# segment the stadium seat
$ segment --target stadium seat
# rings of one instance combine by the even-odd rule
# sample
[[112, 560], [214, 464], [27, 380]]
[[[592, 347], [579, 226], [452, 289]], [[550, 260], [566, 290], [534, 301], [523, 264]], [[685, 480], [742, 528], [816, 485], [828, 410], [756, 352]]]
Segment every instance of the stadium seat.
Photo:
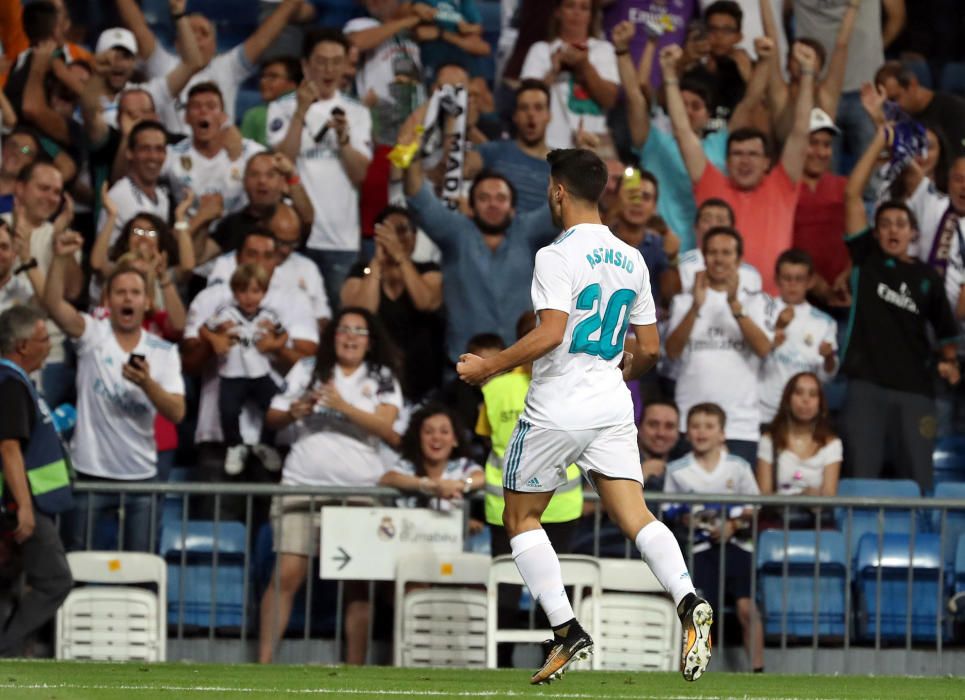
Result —
[[[786, 624], [786, 637], [809, 640], [813, 638], [816, 608], [817, 634], [821, 637], [844, 638], [847, 623], [845, 602], [847, 581], [845, 542], [843, 535], [834, 531], [797, 530], [787, 532], [787, 542], [784, 530], [767, 530], [761, 534], [757, 548], [758, 579], [765, 635], [772, 638], [781, 636]], [[787, 579], [783, 578], [785, 562], [787, 562]], [[820, 564], [815, 574], [815, 560]]]
[[965, 437], [955, 436], [941, 439], [936, 444], [933, 454], [934, 482], [936, 486], [948, 482], [965, 483]]
[[[211, 626], [223, 631], [239, 632], [245, 621], [243, 612], [251, 596], [245, 585], [245, 555], [247, 532], [244, 525], [236, 522], [188, 521], [182, 530], [182, 522], [166, 522], [162, 530], [161, 553], [168, 565], [168, 624], [172, 626], [180, 625], [192, 630], [207, 630]], [[250, 613], [246, 623], [254, 623]]]
[[[307, 634], [312, 637], [330, 636], [334, 634], [336, 617], [337, 581], [322, 580], [317, 577], [318, 558], [314, 562], [314, 569], [311, 573], [311, 623]], [[259, 605], [262, 596], [274, 572], [275, 558], [272, 547], [273, 539], [271, 524], [265, 523], [258, 531], [253, 548], [252, 567], [251, 575], [256, 587], [255, 595]], [[308, 582], [295, 597], [292, 610], [286, 632], [286, 636], [300, 636], [305, 634], [307, 611], [306, 598]]]
[[[523, 630], [498, 628], [498, 585], [503, 584], [524, 585], [514, 561], [511, 555], [502, 555], [492, 559], [487, 587], [487, 668], [497, 668], [497, 644], [503, 642], [526, 643], [540, 643], [546, 639], [548, 629]], [[598, 560], [589, 557], [577, 555], [559, 555], [563, 581], [566, 586], [575, 586], [571, 602], [574, 610], [581, 610], [585, 587], [590, 589], [590, 595], [599, 601], [601, 581], [600, 566]], [[599, 626], [600, 614], [597, 601], [592, 614], [593, 624], [585, 626], [590, 635], [596, 639], [599, 635]], [[596, 671], [599, 667], [599, 656], [594, 656], [592, 660], [592, 668]]]
[[[945, 532], [943, 550], [946, 566], [950, 570], [954, 563], [956, 551], [960, 536], [965, 534], [965, 483], [956, 483], [948, 482], [937, 484], [933, 497], [941, 499], [958, 499], [964, 504], [960, 510], [948, 510], [945, 519]], [[935, 509], [930, 512], [931, 520], [931, 531], [941, 537], [942, 521], [942, 510]]]
[[[394, 641], [394, 665], [406, 667], [461, 667], [486, 668], [487, 597], [484, 588], [487, 583], [491, 559], [488, 555], [465, 553], [441, 555], [429, 552], [403, 558], [398, 562], [395, 585]], [[443, 585], [407, 591], [407, 587], [414, 583]]]
[[[909, 533], [912, 525], [912, 513], [908, 510], [865, 508], [854, 508], [851, 523], [851, 535], [848, 541], [852, 558], [857, 557], [857, 544], [866, 533], [878, 533], [880, 524], [884, 533]], [[914, 480], [847, 478], [840, 480], [837, 495], [843, 497], [903, 498], [921, 498], [921, 490]], [[835, 508], [835, 519], [838, 530], [848, 536], [848, 507]], [[883, 520], [879, 525], [879, 513], [883, 514]]]
[[[155, 555], [135, 552], [71, 552], [66, 556], [75, 583], [95, 584], [71, 590], [56, 615], [55, 655], [58, 660], [144, 661], [166, 661], [166, 641], [167, 635], [162, 602], [166, 598], [167, 574], [163, 559]], [[155, 590], [136, 586], [131, 584], [151, 585]]]
[[[587, 628], [595, 622], [594, 611], [599, 608], [598, 634], [594, 637], [595, 654], [599, 659], [599, 668], [603, 670], [620, 671], [673, 671], [679, 668], [681, 627], [673, 602], [666, 596], [663, 588], [647, 564], [640, 559], [604, 559], [599, 559], [602, 591], [598, 603], [591, 596], [584, 598], [577, 616]], [[590, 664], [581, 660], [573, 668], [589, 668]]]
[[[912, 541], [910, 535], [893, 533], [884, 534], [879, 555], [878, 535], [868, 532], [859, 542], [855, 577], [856, 589], [856, 639], [863, 641], [875, 641], [878, 611], [878, 576], [880, 572], [880, 636], [882, 641], [904, 643], [910, 617], [912, 641], [935, 642], [936, 615], [944, 615], [945, 586], [940, 579], [942, 560], [939, 537], [933, 534], [918, 534], [914, 539], [913, 557], [909, 557]], [[943, 624], [943, 638], [948, 638], [948, 626]]]

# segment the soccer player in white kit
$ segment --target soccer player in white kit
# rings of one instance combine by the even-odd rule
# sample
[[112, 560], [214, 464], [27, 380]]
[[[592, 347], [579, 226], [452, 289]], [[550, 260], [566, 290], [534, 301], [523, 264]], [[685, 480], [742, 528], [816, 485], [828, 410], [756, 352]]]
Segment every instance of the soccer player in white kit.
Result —
[[[685, 680], [695, 680], [704, 672], [710, 657], [711, 605], [697, 596], [679, 547], [671, 531], [650, 512], [644, 500], [631, 397], [624, 382], [651, 369], [658, 358], [659, 340], [648, 272], [640, 252], [617, 239], [601, 221], [597, 203], [607, 183], [607, 167], [594, 153], [585, 149], [559, 149], [546, 156], [551, 168], [548, 201], [555, 224], [566, 231], [537, 253], [532, 288], [533, 306], [539, 317], [539, 326], [512, 346], [488, 359], [465, 353], [456, 368], [462, 380], [478, 385], [495, 375], [533, 361], [533, 376], [526, 404], [504, 457], [505, 522], [515, 562], [525, 583], [546, 614], [555, 634], [543, 665], [530, 679], [535, 685], [559, 678], [571, 661], [588, 657], [593, 652], [593, 641], [576, 619], [564, 588], [559, 561], [539, 520], [555, 489], [566, 482], [566, 465], [576, 462], [594, 486], [610, 516], [628, 538], [632, 539], [662, 585], [673, 596], [684, 630], [681, 670]], [[632, 326], [634, 353], [624, 353], [625, 335]]]

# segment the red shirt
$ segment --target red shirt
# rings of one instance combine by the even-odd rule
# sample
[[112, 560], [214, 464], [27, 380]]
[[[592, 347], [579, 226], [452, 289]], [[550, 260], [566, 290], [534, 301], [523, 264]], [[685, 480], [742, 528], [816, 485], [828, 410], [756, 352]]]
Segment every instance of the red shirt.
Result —
[[719, 198], [729, 203], [735, 214], [735, 227], [742, 235], [744, 242], [743, 261], [755, 267], [762, 276], [764, 291], [773, 296], [778, 295], [774, 273], [774, 266], [780, 254], [791, 247], [794, 214], [798, 196], [798, 187], [790, 178], [780, 163], [765, 175], [759, 186], [752, 190], [740, 190], [709, 161], [700, 179], [694, 187], [695, 200], [698, 206], [708, 199]]
[[848, 266], [849, 256], [844, 242], [845, 226], [845, 190], [847, 178], [826, 172], [820, 177], [814, 190], [802, 181], [799, 186], [799, 197], [794, 220], [793, 246], [807, 251], [813, 258], [816, 272], [829, 284], [833, 284], [834, 280]]

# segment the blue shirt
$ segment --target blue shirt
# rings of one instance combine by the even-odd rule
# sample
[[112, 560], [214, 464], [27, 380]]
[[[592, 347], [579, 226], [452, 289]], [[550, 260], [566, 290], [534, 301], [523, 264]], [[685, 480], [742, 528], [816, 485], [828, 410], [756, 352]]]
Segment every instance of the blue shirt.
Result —
[[535, 252], [558, 236], [559, 230], [552, 222], [548, 206], [536, 211], [517, 215], [511, 223], [501, 244], [493, 251], [485, 244], [484, 237], [472, 220], [458, 212], [451, 210], [433, 194], [426, 184], [416, 195], [408, 198], [408, 205], [422, 229], [441, 248], [442, 260], [444, 302], [447, 310], [447, 354], [455, 363], [472, 336], [486, 332], [497, 332], [507, 344], [515, 341], [515, 329], [518, 318], [523, 312], [532, 310], [530, 291], [534, 267]]
[[13, 208], [14, 197], [12, 193], [7, 195], [0, 195], [0, 214], [11, 212]]
[[[681, 241], [681, 253], [696, 247], [693, 230], [696, 216], [696, 204], [694, 199], [692, 183], [674, 136], [652, 124], [647, 140], [642, 149], [638, 149], [641, 166], [654, 174], [660, 183], [660, 196], [658, 202], [658, 212]], [[702, 140], [705, 156], [722, 172], [726, 172], [726, 150], [728, 130], [722, 129], [705, 136]]]
[[521, 150], [515, 140], [500, 140], [485, 143], [476, 147], [485, 169], [495, 171], [508, 179], [516, 190], [517, 196], [516, 210], [521, 213], [547, 207], [547, 191], [550, 173], [550, 168], [547, 160], [532, 157]]

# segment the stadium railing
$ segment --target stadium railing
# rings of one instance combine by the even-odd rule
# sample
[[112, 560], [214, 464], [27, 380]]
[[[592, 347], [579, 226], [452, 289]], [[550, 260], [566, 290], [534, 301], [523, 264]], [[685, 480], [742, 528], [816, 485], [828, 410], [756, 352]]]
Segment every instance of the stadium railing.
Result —
[[[965, 539], [965, 498], [908, 498], [690, 495], [647, 492], [650, 510], [667, 513], [670, 507], [724, 511], [735, 506], [754, 506], [744, 535], [756, 545], [750, 575], [751, 597], [760, 606], [769, 661], [779, 651], [810, 649], [812, 673], [826, 670], [827, 653], [844, 656], [843, 672], [868, 673], [879, 667], [877, 651], [905, 649], [907, 672], [923, 672], [921, 658], [911, 658], [910, 652], [938, 654], [938, 670], [945, 647], [965, 643], [965, 630], [947, 604], [965, 575], [965, 561], [954, 561], [960, 538]], [[258, 604], [271, 567], [271, 538], [264, 531], [269, 497], [298, 495], [309, 498], [309, 506], [368, 504], [390, 506], [400, 494], [393, 489], [316, 488], [258, 484], [195, 483], [113, 484], [77, 482], [76, 491], [118, 495], [122, 522], [125, 500], [134, 494], [151, 494], [151, 548], [169, 561], [169, 645], [187, 639], [238, 640], [248, 656], [257, 637]], [[285, 637], [304, 640], [331, 639], [332, 661], [342, 661], [344, 581], [326, 582], [317, 578], [318, 551], [310, 557], [307, 579]], [[594, 506], [575, 539], [575, 551], [596, 556], [637, 557], [636, 549], [609, 522], [594, 492], [585, 495]], [[726, 587], [726, 557], [721, 556], [717, 599], [726, 601], [715, 620], [715, 654], [740, 652], [740, 636], [727, 633], [739, 628]], [[123, 526], [99, 523], [89, 511], [87, 549], [123, 549]], [[676, 529], [692, 571], [694, 558], [691, 546], [699, 533], [698, 516]], [[374, 653], [375, 614], [369, 625], [369, 662], [384, 662], [387, 656]], [[468, 544], [470, 501], [465, 500], [462, 515]], [[811, 527], [799, 529], [802, 512], [809, 514]], [[369, 600], [377, 601], [375, 582], [369, 582]], [[868, 669], [868, 652], [874, 650], [874, 668]], [[740, 669], [741, 660], [729, 664]]]

